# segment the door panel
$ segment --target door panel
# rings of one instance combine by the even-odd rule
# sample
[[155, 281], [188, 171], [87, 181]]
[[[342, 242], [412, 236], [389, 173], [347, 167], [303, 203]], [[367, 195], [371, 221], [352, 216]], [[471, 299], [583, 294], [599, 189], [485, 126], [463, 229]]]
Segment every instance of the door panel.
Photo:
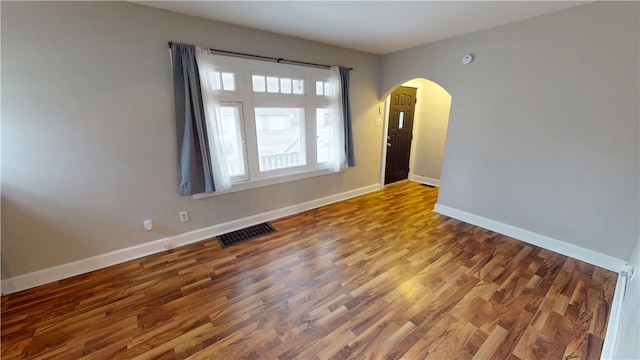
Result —
[[417, 89], [408, 87], [400, 87], [391, 94], [388, 127], [386, 164], [385, 173], [385, 184], [407, 179], [409, 171], [409, 161], [412, 137], [412, 133]]

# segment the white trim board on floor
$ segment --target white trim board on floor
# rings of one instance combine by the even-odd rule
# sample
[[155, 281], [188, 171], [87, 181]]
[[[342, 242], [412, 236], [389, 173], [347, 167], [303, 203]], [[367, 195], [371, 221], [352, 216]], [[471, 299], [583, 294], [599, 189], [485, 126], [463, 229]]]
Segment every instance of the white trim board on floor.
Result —
[[615, 359], [615, 350], [618, 343], [618, 336], [620, 327], [620, 323], [624, 304], [626, 284], [628, 280], [628, 276], [620, 274], [617, 280], [608, 321], [600, 359], [605, 360]]
[[419, 176], [411, 174], [409, 178], [410, 180], [424, 184], [439, 187], [440, 183], [440, 180], [427, 177]]
[[508, 236], [527, 243], [544, 248], [605, 269], [619, 273], [623, 268], [627, 261], [584, 248], [522, 229], [480, 216], [436, 203], [434, 211], [440, 214]]
[[274, 210], [248, 217], [157, 240], [143, 244], [95, 256], [69, 263], [2, 280], [1, 287], [4, 295], [20, 291], [67, 278], [114, 265], [171, 249], [175, 247], [181, 246], [211, 238], [215, 236], [250, 226], [284, 217], [369, 193], [381, 189], [381, 184], [375, 184], [310, 201]]

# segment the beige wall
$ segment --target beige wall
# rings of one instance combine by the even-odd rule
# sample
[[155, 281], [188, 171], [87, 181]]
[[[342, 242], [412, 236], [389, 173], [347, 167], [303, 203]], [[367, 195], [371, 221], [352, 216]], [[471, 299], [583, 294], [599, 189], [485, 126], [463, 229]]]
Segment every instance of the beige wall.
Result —
[[[149, 8], [135, 4], [119, 2], [1, 2], [2, 76], [2, 277], [7, 278], [172, 236], [378, 183], [381, 129], [374, 124], [378, 103], [379, 57], [372, 55]], [[355, 67], [351, 74], [352, 109], [357, 167], [341, 173], [199, 200], [178, 196], [173, 95], [168, 40], [256, 54]], [[142, 220], [154, 218], [157, 230], [145, 233]], [[192, 221], [180, 224], [177, 213], [182, 210], [188, 210]]]
[[430, 80], [419, 78], [405, 82], [401, 85], [417, 88], [416, 120], [414, 125], [410, 169], [410, 178], [416, 176], [423, 179], [440, 181], [441, 170], [451, 103], [451, 97], [444, 88]]
[[[639, 235], [639, 41], [639, 4], [635, 2], [597, 2], [566, 10], [382, 56], [382, 77], [380, 93], [385, 93], [408, 79], [422, 76], [441, 85], [453, 96], [438, 204], [622, 259], [628, 259]], [[475, 54], [475, 59], [470, 65], [463, 65], [460, 58], [469, 53]]]

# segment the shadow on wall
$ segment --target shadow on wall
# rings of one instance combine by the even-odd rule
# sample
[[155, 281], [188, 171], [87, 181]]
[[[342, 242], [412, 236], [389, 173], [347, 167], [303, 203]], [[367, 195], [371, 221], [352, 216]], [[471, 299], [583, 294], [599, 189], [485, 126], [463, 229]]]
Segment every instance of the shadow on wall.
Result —
[[[385, 124], [382, 147], [383, 151], [382, 158], [386, 160], [386, 142], [388, 133], [390, 97], [391, 93], [400, 86], [417, 88], [414, 124], [409, 163], [410, 171], [408, 179], [428, 184], [439, 186], [442, 169], [442, 162], [445, 150], [446, 137], [452, 99], [448, 91], [438, 84], [425, 78], [415, 78], [402, 83], [391, 89], [382, 97], [386, 99], [385, 106]], [[381, 182], [384, 178], [385, 168], [386, 163], [383, 159], [381, 166]]]
[[[57, 264], [51, 263], [51, 259], [55, 259], [59, 253], [81, 254], [85, 247], [91, 243], [90, 239], [79, 239], [74, 235], [74, 227], [80, 224], [93, 223], [88, 214], [71, 210], [62, 203], [56, 203], [58, 211], [54, 213], [44, 211], [53, 200], [17, 189], [11, 189], [12, 198], [3, 194], [2, 202], [3, 214], [3, 223], [2, 233], [5, 240], [2, 244], [2, 275], [3, 279], [43, 269], [37, 264], [45, 264], [49, 267]], [[61, 220], [61, 215], [69, 216], [76, 221], [70, 222]], [[69, 243], [63, 244], [56, 239], [64, 239]]]
[[[56, 260], [62, 258], [71, 259], [67, 263], [103, 253], [104, 243], [110, 239], [104, 235], [110, 227], [123, 228], [128, 231], [140, 222], [133, 224], [119, 222], [115, 219], [92, 215], [88, 208], [94, 206], [98, 207], [102, 205], [87, 202], [82, 209], [54, 196], [47, 196], [40, 192], [4, 185], [2, 198], [3, 218], [2, 236], [3, 234], [1, 267], [3, 280], [60, 265]], [[148, 237], [168, 235], [166, 228], [157, 225], [155, 231], [148, 233]], [[114, 238], [108, 245], [119, 246]], [[80, 236], [77, 234], [90, 234], [94, 232], [95, 236]], [[56, 208], [55, 212], [47, 210]]]

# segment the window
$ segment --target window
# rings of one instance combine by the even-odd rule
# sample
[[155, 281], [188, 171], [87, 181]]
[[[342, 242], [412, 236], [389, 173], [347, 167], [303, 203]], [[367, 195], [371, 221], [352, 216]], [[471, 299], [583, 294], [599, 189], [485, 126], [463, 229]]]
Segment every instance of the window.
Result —
[[219, 108], [221, 123], [221, 133], [223, 148], [223, 156], [225, 157], [229, 175], [232, 181], [243, 181], [248, 180], [248, 172], [246, 160], [246, 149], [244, 145], [245, 132], [244, 129], [244, 123], [242, 117], [242, 104], [238, 103], [222, 103]]
[[276, 93], [289, 94], [304, 95], [304, 79], [281, 78], [274, 76], [256, 75], [252, 75], [252, 91], [258, 93]]
[[277, 108], [255, 107], [255, 119], [257, 143], [259, 163], [259, 170], [263, 172], [304, 165], [306, 165], [306, 150], [304, 146], [305, 134], [304, 128], [305, 108]]
[[207, 119], [208, 125], [217, 130], [207, 136], [215, 136], [216, 152], [212, 149], [211, 160], [224, 163], [232, 188], [249, 188], [297, 178], [316, 175], [339, 170], [343, 162], [344, 142], [339, 139], [342, 120], [341, 112], [337, 110], [339, 78], [337, 71], [214, 55], [209, 55], [214, 68], [202, 64], [199, 71], [208, 71], [214, 75], [210, 86], [216, 91], [203, 91], [203, 100], [207, 106], [214, 106], [217, 119]]
[[214, 71], [214, 86], [216, 90], [231, 91], [235, 91], [235, 74], [231, 72], [222, 72]]
[[316, 117], [317, 151], [316, 149], [318, 163], [324, 163], [328, 162], [330, 158], [330, 154], [332, 135], [332, 128], [333, 122], [331, 118], [331, 113], [329, 108], [316, 108]]
[[331, 83], [327, 81], [316, 81], [316, 95], [334, 96], [332, 95], [334, 95]]

